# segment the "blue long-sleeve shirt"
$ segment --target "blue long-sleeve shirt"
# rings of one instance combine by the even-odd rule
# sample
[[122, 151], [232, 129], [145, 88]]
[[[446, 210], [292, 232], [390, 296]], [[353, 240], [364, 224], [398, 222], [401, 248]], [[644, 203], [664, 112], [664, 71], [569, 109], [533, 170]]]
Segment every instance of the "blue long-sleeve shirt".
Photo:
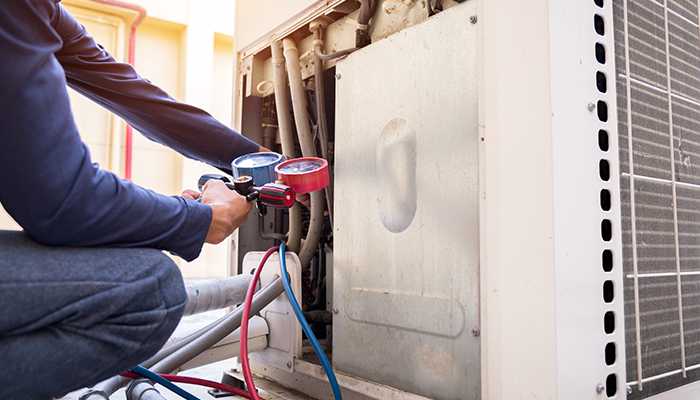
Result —
[[122, 179], [92, 163], [88, 149], [82, 141], [72, 115], [66, 85], [73, 88], [121, 117], [150, 139], [168, 146], [189, 157], [225, 170], [230, 169], [230, 161], [239, 155], [257, 151], [258, 145], [223, 125], [204, 111], [178, 102], [140, 76], [127, 64], [116, 62], [56, 0], [5, 0], [0, 7], [0, 170], [0, 203], [31, 237], [40, 242], [53, 245], [86, 246], [105, 245], [151, 247], [170, 251], [187, 260], [195, 259], [201, 250], [211, 219], [211, 207], [176, 196], [163, 196]]

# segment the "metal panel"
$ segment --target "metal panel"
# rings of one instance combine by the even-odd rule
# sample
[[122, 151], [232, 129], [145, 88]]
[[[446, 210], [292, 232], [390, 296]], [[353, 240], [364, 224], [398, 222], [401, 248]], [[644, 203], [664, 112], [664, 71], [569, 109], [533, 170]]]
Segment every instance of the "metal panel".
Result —
[[476, 61], [477, 30], [470, 18], [475, 12], [475, 2], [467, 2], [438, 14], [426, 22], [400, 32], [355, 53], [337, 65], [336, 198], [344, 200], [335, 204], [334, 304], [337, 310], [333, 323], [333, 360], [338, 369], [363, 378], [436, 399], [480, 399], [479, 310], [478, 145]]
[[618, 160], [617, 120], [615, 114], [616, 92], [613, 50], [614, 39], [612, 19], [613, 9], [609, 1], [588, 0], [572, 2], [550, 1], [551, 57], [551, 92], [553, 183], [554, 277], [554, 299], [557, 361], [558, 399], [624, 399], [625, 355], [624, 343], [622, 246]]
[[[614, 0], [617, 61], [619, 133], [622, 174], [621, 178], [626, 308], [628, 383], [631, 387], [630, 399], [645, 398], [700, 379], [700, 280], [699, 221], [700, 170], [697, 166], [700, 149], [700, 40], [698, 5], [697, 0]], [[692, 393], [700, 395], [696, 388]]]

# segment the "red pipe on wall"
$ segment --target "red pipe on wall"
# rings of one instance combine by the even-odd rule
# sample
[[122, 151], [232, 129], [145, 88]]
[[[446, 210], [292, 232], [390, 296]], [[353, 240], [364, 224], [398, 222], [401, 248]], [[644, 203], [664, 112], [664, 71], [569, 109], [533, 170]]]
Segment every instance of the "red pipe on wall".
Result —
[[[137, 12], [137, 16], [131, 24], [128, 43], [127, 56], [127, 62], [133, 66], [135, 62], [136, 36], [136, 30], [146, 16], [146, 10], [139, 5], [118, 0], [93, 0], [96, 2]], [[131, 179], [132, 175], [133, 145], [133, 129], [127, 122], [125, 133], [124, 168], [124, 174], [126, 179]]]

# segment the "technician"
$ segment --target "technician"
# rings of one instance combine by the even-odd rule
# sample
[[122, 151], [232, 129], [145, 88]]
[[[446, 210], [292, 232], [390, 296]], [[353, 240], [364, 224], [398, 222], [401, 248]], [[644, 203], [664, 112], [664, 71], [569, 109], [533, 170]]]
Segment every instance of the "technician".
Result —
[[168, 251], [188, 261], [197, 258], [204, 243], [220, 243], [243, 222], [251, 208], [245, 199], [218, 183], [207, 184], [197, 203], [198, 192], [175, 197], [159, 194], [122, 179], [92, 163], [88, 149], [81, 140], [70, 108], [67, 85], [118, 115], [150, 139], [173, 148], [184, 155], [227, 171], [231, 160], [240, 155], [260, 150], [258, 145], [231, 130], [200, 109], [179, 103], [135, 72], [131, 66], [115, 61], [56, 0], [5, 0], [0, 7], [0, 203], [25, 231], [0, 233], [0, 399], [49, 399], [97, 382], [132, 367], [155, 353], [166, 341], [180, 320], [186, 298], [182, 278], [176, 264], [160, 250]]

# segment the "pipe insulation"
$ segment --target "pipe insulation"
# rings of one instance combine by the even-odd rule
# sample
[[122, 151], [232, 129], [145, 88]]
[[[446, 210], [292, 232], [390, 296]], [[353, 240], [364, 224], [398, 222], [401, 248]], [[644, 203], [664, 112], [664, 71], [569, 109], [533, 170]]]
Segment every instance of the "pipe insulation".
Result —
[[[215, 333], [219, 338], [221, 330], [229, 333], [224, 334], [222, 338], [239, 327], [242, 314], [242, 306], [238, 306], [232, 311], [216, 321], [181, 339], [176, 341], [167, 343], [159, 352], [147, 360], [140, 364], [144, 366], [150, 368], [168, 357], [194, 343], [197, 339]], [[257, 313], [280, 295], [283, 291], [283, 287], [281, 282], [278, 277], [276, 280], [258, 291], [253, 299], [252, 309], [251, 313]], [[99, 383], [94, 388], [93, 392], [98, 393], [102, 392], [110, 395], [128, 383], [128, 379], [120, 376], [115, 376]], [[167, 372], [171, 371], [190, 361], [203, 351], [217, 343], [222, 339], [215, 341], [210, 345], [193, 355], [187, 354], [187, 357], [179, 356], [177, 360], [187, 359]], [[93, 397], [88, 396], [79, 398], [82, 400], [100, 400], [104, 398], [100, 397]]]
[[[155, 372], [160, 373], [169, 373], [177, 369], [181, 366], [190, 361], [209, 348], [215, 345], [232, 332], [239, 328], [241, 323], [243, 311], [243, 307], [239, 306], [221, 323], [194, 340], [174, 352], [155, 364], [151, 369]], [[278, 277], [270, 284], [256, 293], [251, 308], [251, 314], [255, 314], [274, 300], [282, 293], [284, 289], [281, 281]]]
[[139, 379], [137, 380], [133, 380], [128, 386], [126, 390], [126, 400], [168, 400], [162, 396], [158, 390], [147, 380], [143, 379]]
[[324, 64], [320, 56], [323, 51], [323, 45], [324, 31], [330, 22], [327, 18], [323, 18], [311, 23], [309, 27], [314, 36], [313, 46], [314, 50], [313, 55], [315, 96], [317, 120], [318, 131], [321, 147], [322, 157], [328, 161], [329, 169], [329, 184], [324, 191], [329, 218], [332, 225], [333, 185], [333, 177], [329, 153], [329, 132], [327, 123], [328, 119], [326, 108], [325, 81], [324, 80]]
[[[283, 155], [289, 158], [294, 158], [298, 157], [295, 144], [294, 133], [289, 105], [290, 101], [287, 83], [287, 77], [285, 69], [285, 61], [281, 47], [281, 43], [277, 41], [272, 43], [271, 47], [273, 71], [273, 83], [278, 126]], [[301, 245], [302, 223], [302, 211], [299, 204], [295, 204], [289, 211], [289, 228], [287, 240], [287, 244], [291, 251], [298, 253]]]
[[282, 40], [283, 46], [283, 51], [288, 77], [293, 110], [294, 119], [303, 156], [316, 157], [316, 150], [308, 114], [308, 105], [306, 91], [302, 79], [298, 48], [293, 40], [288, 37]]
[[186, 286], [187, 298], [187, 302], [185, 307], [184, 316], [192, 315], [236, 305], [241, 304], [243, 301], [252, 276], [244, 274], [222, 279], [193, 282], [187, 282]]
[[[296, 45], [292, 39], [286, 38], [282, 40], [283, 52], [286, 63], [297, 133], [304, 157], [316, 157], [316, 150], [309, 120], [307, 99], [301, 73], [301, 68], [299, 60], [299, 53]], [[302, 268], [308, 267], [311, 259], [315, 253], [322, 234], [323, 225], [324, 195], [322, 191], [309, 193], [311, 198], [309, 227], [306, 238], [299, 253]]]

